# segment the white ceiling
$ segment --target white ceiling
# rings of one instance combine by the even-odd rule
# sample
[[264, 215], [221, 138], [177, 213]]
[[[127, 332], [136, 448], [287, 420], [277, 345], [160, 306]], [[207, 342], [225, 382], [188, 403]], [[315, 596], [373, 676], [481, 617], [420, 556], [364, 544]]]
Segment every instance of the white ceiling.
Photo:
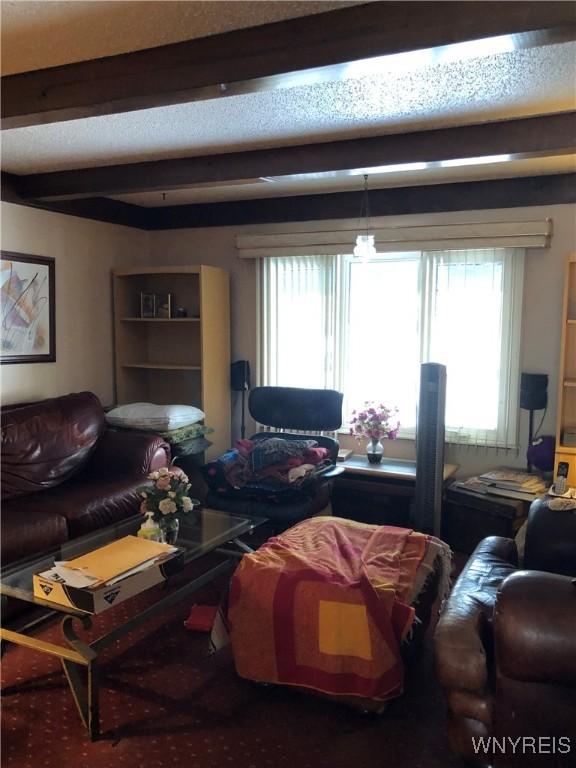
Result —
[[[576, 107], [576, 43], [566, 42], [515, 50], [510, 38], [496, 38], [490, 41], [449, 46], [437, 52], [423, 51], [354, 64], [321, 73], [322, 81], [293, 85], [289, 79], [282, 79], [281, 86], [209, 100], [120, 114], [2, 131], [2, 166], [5, 171], [22, 174], [329, 141], [452, 126], [571, 110]], [[330, 9], [354, 3], [299, 2], [9, 2], [2, 2], [2, 55], [6, 73], [141, 48]], [[361, 178], [342, 175], [331, 178], [297, 178], [268, 183], [217, 184], [169, 192], [164, 200], [159, 192], [117, 197], [141, 205], [177, 204], [360, 189]], [[370, 174], [370, 188], [574, 171], [574, 156], [554, 157], [448, 168], [432, 167], [400, 173]]]

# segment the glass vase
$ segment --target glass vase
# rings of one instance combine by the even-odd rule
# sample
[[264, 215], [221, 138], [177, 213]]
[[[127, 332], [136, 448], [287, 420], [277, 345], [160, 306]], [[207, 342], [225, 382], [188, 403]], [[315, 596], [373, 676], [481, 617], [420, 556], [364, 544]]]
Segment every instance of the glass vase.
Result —
[[366, 452], [369, 463], [373, 464], [377, 464], [381, 463], [384, 451], [383, 445], [380, 439], [374, 438], [370, 438], [366, 448]]
[[159, 523], [163, 536], [163, 541], [168, 544], [174, 545], [178, 537], [179, 529], [179, 519], [176, 517], [166, 516]]

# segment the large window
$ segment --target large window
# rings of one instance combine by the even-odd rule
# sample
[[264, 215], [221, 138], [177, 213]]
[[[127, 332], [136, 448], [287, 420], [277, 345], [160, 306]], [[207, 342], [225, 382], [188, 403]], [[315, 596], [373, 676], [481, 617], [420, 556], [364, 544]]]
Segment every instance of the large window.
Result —
[[420, 362], [432, 361], [446, 364], [448, 374], [446, 421], [448, 440], [511, 447], [517, 442], [516, 413], [523, 268], [523, 252], [518, 249], [493, 249], [390, 253], [365, 261], [346, 256], [269, 257], [261, 260], [260, 366], [262, 383], [272, 385], [337, 388], [345, 393], [345, 414], [368, 399], [399, 406], [403, 436], [414, 436]]

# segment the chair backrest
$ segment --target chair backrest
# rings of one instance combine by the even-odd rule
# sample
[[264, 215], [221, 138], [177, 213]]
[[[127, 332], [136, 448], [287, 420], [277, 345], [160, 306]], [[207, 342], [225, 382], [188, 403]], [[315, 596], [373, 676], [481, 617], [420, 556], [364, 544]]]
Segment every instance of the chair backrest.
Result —
[[294, 431], [312, 432], [333, 431], [339, 429], [342, 423], [342, 393], [328, 389], [312, 389], [268, 386], [255, 388], [250, 392], [248, 405], [251, 416], [261, 425]]
[[576, 576], [576, 510], [554, 510], [549, 508], [547, 503], [541, 499], [537, 499], [531, 504], [527, 522], [523, 568], [531, 570], [544, 571], [567, 576]]
[[90, 392], [81, 392], [35, 402], [15, 404], [2, 409], [1, 439], [2, 453], [1, 462], [2, 484], [2, 499], [13, 498], [45, 490], [60, 485], [82, 470], [105, 429], [104, 413], [100, 402], [96, 395]]

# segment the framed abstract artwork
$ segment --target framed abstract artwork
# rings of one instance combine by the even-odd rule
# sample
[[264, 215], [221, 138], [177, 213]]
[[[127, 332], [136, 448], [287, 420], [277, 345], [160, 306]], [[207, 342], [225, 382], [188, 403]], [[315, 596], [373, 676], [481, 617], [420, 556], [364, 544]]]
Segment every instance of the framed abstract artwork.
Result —
[[56, 358], [55, 339], [55, 262], [53, 258], [1, 251], [0, 256], [1, 275], [0, 294], [0, 364], [17, 363], [54, 362]]

